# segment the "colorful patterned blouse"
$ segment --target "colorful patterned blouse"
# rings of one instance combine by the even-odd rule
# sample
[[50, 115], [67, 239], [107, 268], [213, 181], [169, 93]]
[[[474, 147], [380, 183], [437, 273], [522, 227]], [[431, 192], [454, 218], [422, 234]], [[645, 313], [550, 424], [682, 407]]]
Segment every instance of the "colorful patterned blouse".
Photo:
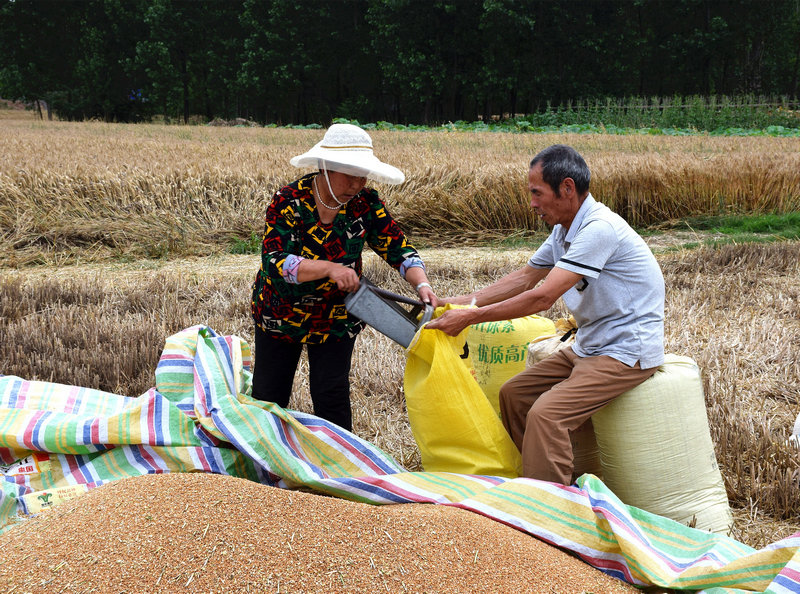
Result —
[[352, 267], [361, 278], [362, 272], [362, 252], [365, 242], [385, 261], [404, 275], [407, 268], [422, 265], [421, 259], [391, 216], [375, 190], [366, 188], [350, 200], [329, 225], [320, 223], [311, 185], [315, 173], [311, 173], [280, 189], [274, 196], [266, 211], [264, 236], [262, 242], [262, 262], [253, 286], [252, 312], [255, 323], [271, 336], [293, 342], [317, 343], [355, 336], [365, 325], [345, 310], [344, 299], [347, 293], [338, 289], [336, 283], [327, 278], [301, 283], [296, 282], [297, 267], [301, 259], [325, 259]]

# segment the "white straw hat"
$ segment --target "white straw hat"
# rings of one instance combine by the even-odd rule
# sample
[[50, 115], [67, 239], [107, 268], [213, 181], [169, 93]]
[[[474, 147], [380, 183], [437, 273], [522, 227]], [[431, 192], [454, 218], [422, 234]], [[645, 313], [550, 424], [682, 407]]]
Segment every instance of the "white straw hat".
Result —
[[391, 184], [401, 184], [405, 178], [404, 174], [398, 169], [379, 160], [373, 153], [372, 141], [367, 132], [357, 126], [349, 124], [333, 124], [327, 130], [322, 140], [307, 152], [292, 158], [289, 163], [296, 167], [310, 167], [341, 172], [350, 175], [363, 176], [376, 181]]

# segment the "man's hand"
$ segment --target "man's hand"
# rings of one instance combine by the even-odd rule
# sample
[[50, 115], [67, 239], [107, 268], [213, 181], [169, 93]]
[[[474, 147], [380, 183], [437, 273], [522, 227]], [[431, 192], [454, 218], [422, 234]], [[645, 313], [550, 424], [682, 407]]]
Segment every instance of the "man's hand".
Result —
[[474, 305], [474, 298], [470, 295], [457, 295], [459, 296], [438, 297], [438, 306], [443, 306], [447, 304], [462, 305]]
[[451, 336], [456, 336], [465, 328], [471, 324], [476, 310], [472, 309], [453, 309], [445, 312], [437, 318], [429, 322], [425, 326], [426, 329], [437, 329]]

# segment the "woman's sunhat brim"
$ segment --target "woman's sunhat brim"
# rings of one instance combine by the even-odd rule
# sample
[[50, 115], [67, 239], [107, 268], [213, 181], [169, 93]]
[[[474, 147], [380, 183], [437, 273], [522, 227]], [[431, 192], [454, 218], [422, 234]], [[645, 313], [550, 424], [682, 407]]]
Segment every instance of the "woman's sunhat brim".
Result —
[[299, 168], [311, 167], [319, 169], [326, 168], [331, 171], [340, 171], [349, 175], [361, 175], [377, 182], [397, 185], [406, 180], [403, 172], [396, 168], [379, 160], [369, 147], [338, 147], [324, 146], [324, 140], [305, 153], [292, 158], [290, 164]]

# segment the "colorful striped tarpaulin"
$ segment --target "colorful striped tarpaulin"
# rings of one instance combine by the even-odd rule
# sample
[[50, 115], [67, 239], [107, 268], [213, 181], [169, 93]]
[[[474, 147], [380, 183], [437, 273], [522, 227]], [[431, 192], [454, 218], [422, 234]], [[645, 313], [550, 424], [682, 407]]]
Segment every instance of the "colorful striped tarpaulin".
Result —
[[232, 475], [283, 488], [307, 487], [322, 493], [371, 504], [432, 503], [455, 506], [482, 514], [572, 552], [596, 568], [634, 585], [712, 592], [800, 592], [800, 532], [758, 551], [725, 536], [703, 532], [624, 504], [593, 475], [584, 475], [575, 485], [567, 487], [541, 481], [437, 472], [407, 472], [377, 447], [340, 428], [309, 414], [294, 412], [250, 398], [249, 346], [236, 337], [221, 336], [199, 325], [169, 337], [156, 371], [156, 386], [136, 399], [82, 388], [0, 375], [0, 467], [3, 477], [0, 505], [0, 533], [22, 517], [79, 492], [117, 479], [149, 473], [204, 471]]

